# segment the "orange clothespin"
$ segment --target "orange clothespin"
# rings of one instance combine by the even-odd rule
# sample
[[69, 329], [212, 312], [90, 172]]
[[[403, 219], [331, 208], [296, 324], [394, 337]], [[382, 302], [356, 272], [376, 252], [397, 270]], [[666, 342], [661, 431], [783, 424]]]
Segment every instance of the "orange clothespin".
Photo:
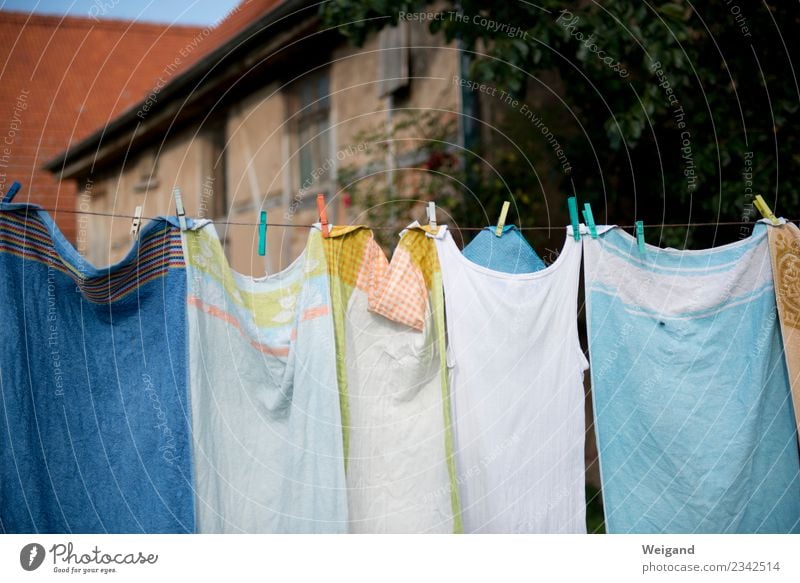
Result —
[[322, 234], [326, 239], [329, 235], [329, 226], [326, 208], [325, 207], [325, 199], [324, 195], [320, 193], [317, 197], [317, 206], [321, 225], [322, 229]]

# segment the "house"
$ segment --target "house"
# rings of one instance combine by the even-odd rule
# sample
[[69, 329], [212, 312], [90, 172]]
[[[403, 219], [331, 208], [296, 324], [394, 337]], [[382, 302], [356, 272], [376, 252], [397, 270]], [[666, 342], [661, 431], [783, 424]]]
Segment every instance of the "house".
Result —
[[48, 209], [57, 209], [53, 214], [65, 235], [74, 242], [76, 236], [76, 186], [73, 180], [60, 181], [41, 166], [70, 144], [103, 129], [110, 120], [143, 98], [163, 69], [163, 62], [188, 44], [202, 32], [201, 28], [86, 18], [51, 16], [0, 11], [0, 102], [4, 107], [0, 129], [0, 191], [5, 192], [13, 181], [21, 182], [22, 188], [14, 200], [34, 202]]
[[[461, 66], [458, 51], [439, 37], [430, 36], [426, 22], [404, 22], [370, 37], [362, 48], [351, 47], [337, 31], [325, 29], [320, 23], [318, 3], [305, 0], [246, 0], [189, 51], [176, 50], [161, 61], [165, 72], [146, 95], [97, 131], [76, 142], [47, 162], [45, 167], [63, 180], [75, 180], [87, 211], [130, 217], [140, 205], [145, 217], [175, 213], [173, 188], [180, 188], [188, 216], [214, 219], [233, 269], [254, 276], [274, 272], [288, 265], [304, 246], [308, 229], [270, 227], [267, 234], [268, 254], [262, 258], [256, 253], [258, 213], [266, 209], [270, 222], [305, 226], [317, 220], [316, 193], [325, 193], [332, 223], [370, 219], [350, 216], [347, 199], [337, 187], [337, 172], [344, 166], [366, 169], [374, 157], [358, 136], [392, 122], [399, 111], [435, 110], [455, 115], [460, 109], [461, 90], [453, 81]], [[88, 244], [84, 254], [92, 264], [108, 264], [121, 258], [130, 246], [130, 218], [86, 215]], [[416, 149], [411, 143], [398, 146], [413, 158]], [[391, 174], [390, 162], [376, 172]]]

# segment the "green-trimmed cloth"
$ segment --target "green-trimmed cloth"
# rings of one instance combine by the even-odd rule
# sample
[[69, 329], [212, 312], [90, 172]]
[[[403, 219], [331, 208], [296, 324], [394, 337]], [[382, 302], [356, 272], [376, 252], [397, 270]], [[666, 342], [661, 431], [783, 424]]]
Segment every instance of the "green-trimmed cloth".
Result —
[[344, 436], [350, 531], [360, 533], [449, 533], [462, 531], [455, 476], [449, 394], [444, 353], [443, 287], [434, 244], [421, 229], [410, 229], [403, 235], [390, 265], [369, 228], [357, 227], [334, 227], [324, 242], [330, 280]]

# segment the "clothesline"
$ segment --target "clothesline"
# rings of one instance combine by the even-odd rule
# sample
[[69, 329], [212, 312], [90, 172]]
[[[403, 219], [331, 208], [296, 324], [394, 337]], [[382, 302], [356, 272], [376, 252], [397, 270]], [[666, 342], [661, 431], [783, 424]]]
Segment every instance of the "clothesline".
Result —
[[[644, 228], [671, 228], [721, 226], [732, 226], [753, 225], [755, 221], [729, 221], [723, 222], [675, 223], [664, 223], [644, 224]], [[41, 208], [41, 210], [53, 213], [64, 213], [100, 216], [121, 219], [135, 219], [134, 215], [63, 209]], [[215, 224], [222, 225], [245, 226], [259, 227], [259, 222], [245, 222], [235, 221], [213, 220]], [[267, 221], [266, 226], [284, 228], [310, 228], [314, 225], [307, 224], [271, 223]], [[551, 230], [561, 225], [553, 225], [549, 226], [517, 227], [522, 231], [542, 231]], [[460, 231], [480, 231], [486, 227], [465, 227], [457, 226]], [[374, 230], [393, 230], [397, 228], [388, 227], [369, 227]], [[636, 225], [614, 225], [620, 228], [627, 229], [633, 229]], [[140, 220], [152, 220], [157, 217], [147, 217], [141, 216]], [[786, 219], [790, 222], [799, 222], [800, 219]]]

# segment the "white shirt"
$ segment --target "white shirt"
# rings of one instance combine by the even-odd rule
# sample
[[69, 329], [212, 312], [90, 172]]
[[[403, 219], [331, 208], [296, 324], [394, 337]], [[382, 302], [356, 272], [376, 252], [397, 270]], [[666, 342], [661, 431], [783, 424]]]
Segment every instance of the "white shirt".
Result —
[[583, 374], [589, 366], [580, 347], [577, 326], [577, 296], [582, 248], [568, 229], [563, 251], [551, 266], [533, 273], [510, 274], [487, 269], [463, 257], [448, 231], [441, 229], [436, 239], [443, 276], [448, 336], [448, 354], [454, 410], [457, 474], [465, 532], [538, 533], [585, 533], [584, 446], [585, 431]]

